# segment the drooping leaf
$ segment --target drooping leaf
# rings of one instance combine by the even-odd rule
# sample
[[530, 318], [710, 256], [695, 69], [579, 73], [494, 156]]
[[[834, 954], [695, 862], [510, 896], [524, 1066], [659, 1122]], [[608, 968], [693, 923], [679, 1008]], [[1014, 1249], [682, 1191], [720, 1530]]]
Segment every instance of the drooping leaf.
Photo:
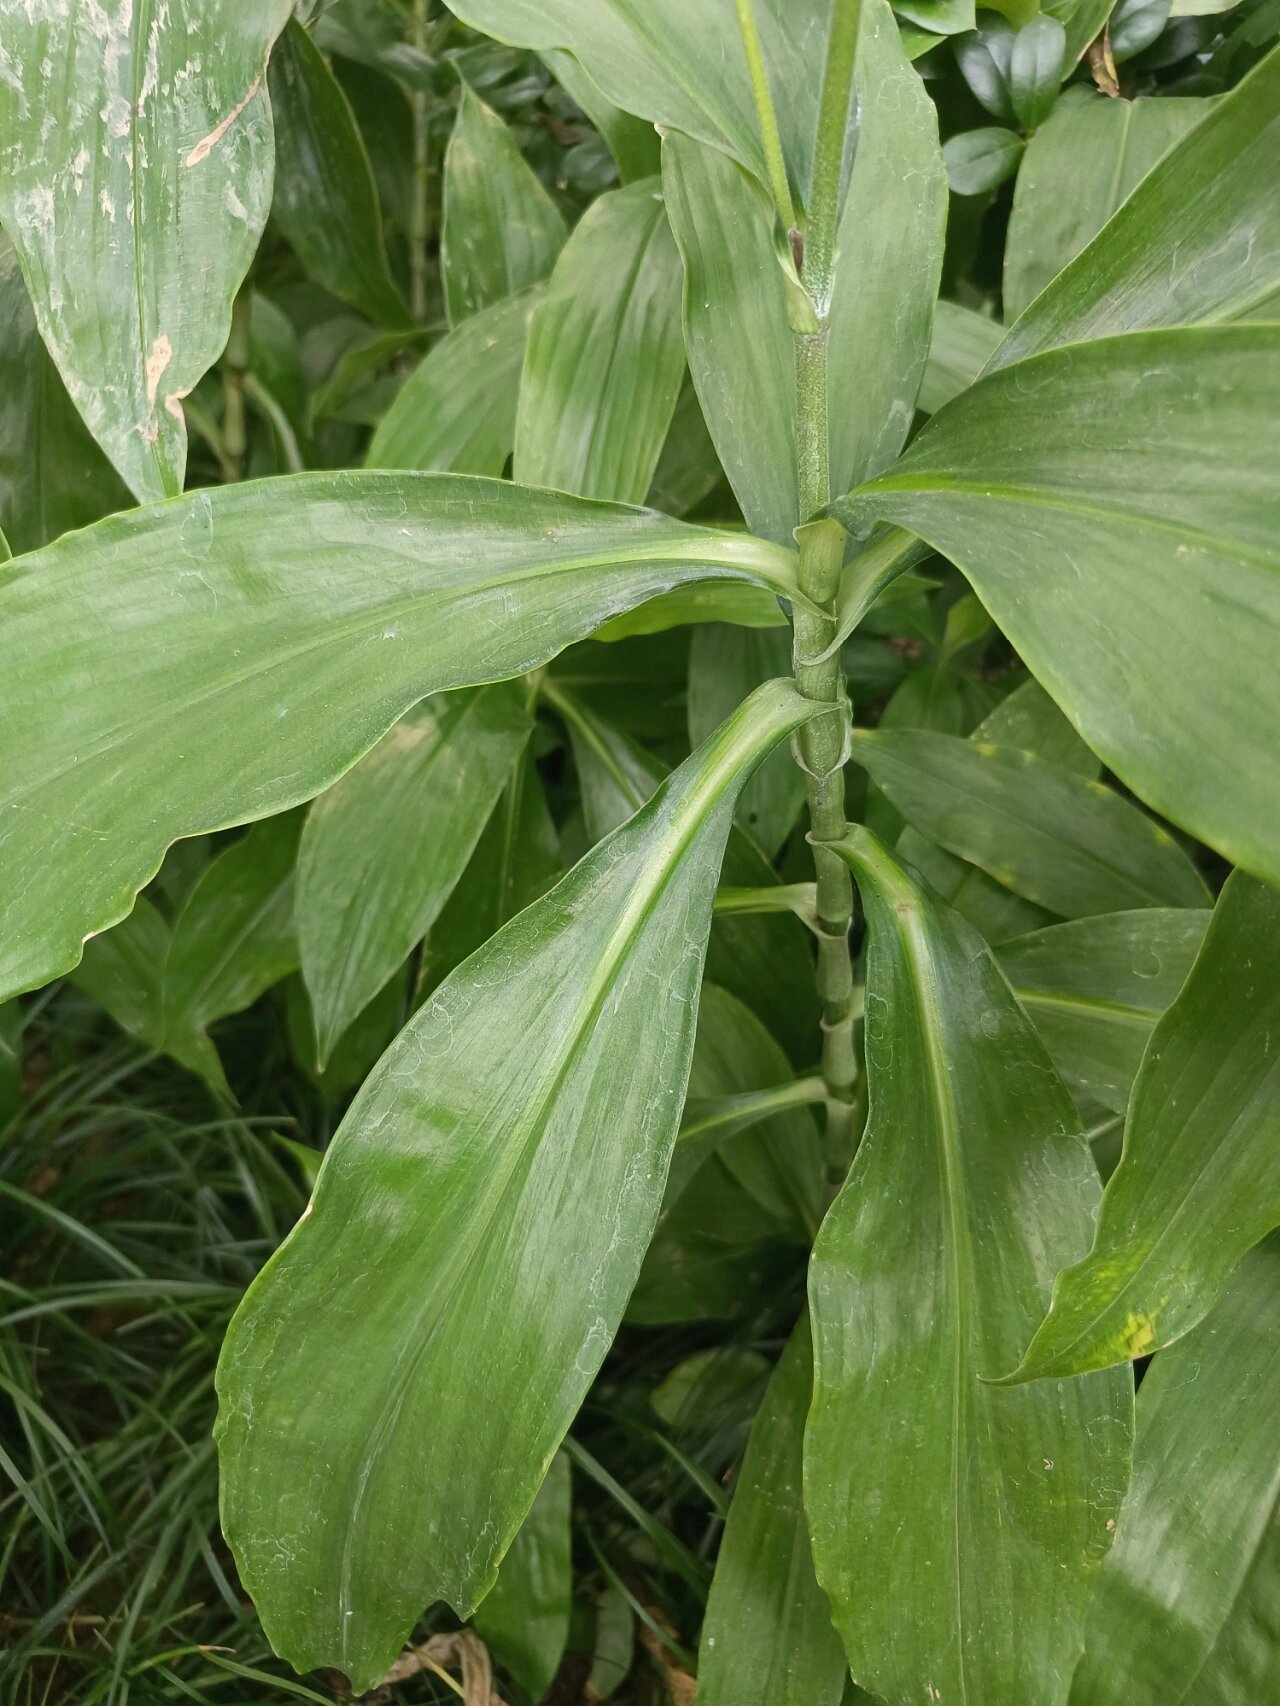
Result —
[[441, 271], [449, 322], [455, 326], [475, 313], [547, 279], [567, 236], [564, 218], [522, 155], [503, 120], [463, 83], [460, 108], [445, 157]]
[[922, 378], [917, 405], [924, 413], [933, 413], [976, 380], [1002, 339], [1002, 329], [997, 322], [982, 314], [952, 302], [941, 300], [935, 305], [929, 354]]
[[909, 878], [864, 830], [836, 845], [856, 870], [870, 931], [866, 1004], [870, 1121], [851, 1171], [819, 1234], [809, 1274], [816, 1375], [805, 1453], [805, 1494], [818, 1576], [831, 1600], [856, 1680], [892, 1706], [923, 1700], [1061, 1703], [1079, 1650], [1093, 1571], [1105, 1553], [1127, 1473], [1132, 1387], [1127, 1370], [1041, 1387], [997, 1388], [983, 1382], [1039, 1316], [1055, 1267], [1087, 1241], [1099, 1185], [1068, 1094], [980, 937]]
[[269, 85], [276, 130], [276, 170], [272, 214], [310, 277], [377, 324], [399, 328], [411, 323], [408, 309], [391, 275], [385, 251], [377, 192], [368, 156], [347, 98], [306, 29], [292, 19], [281, 35], [271, 61]]
[[[716, 727], [740, 699], [765, 680], [787, 673], [791, 666], [791, 639], [787, 629], [758, 629], [705, 622], [694, 629], [690, 646], [688, 713], [690, 740], [696, 744]], [[789, 751], [781, 749], [766, 760], [744, 790], [739, 807], [739, 824], [769, 858], [775, 856], [795, 825], [804, 801], [804, 776]]]
[[1209, 916], [1207, 911], [1150, 909], [1097, 916], [1057, 925], [1002, 943], [995, 949], [997, 962], [1037, 1028], [1061, 1076], [1076, 1095], [1123, 1114], [1151, 1030], [1180, 992], [1202, 941]]
[[[674, 522], [650, 513], [453, 475], [343, 473], [244, 483], [110, 519], [0, 569], [0, 626], [12, 651], [0, 681], [0, 711], [6, 731], [0, 859], [0, 986], [9, 992], [39, 985], [77, 962], [84, 937], [123, 916], [173, 839], [280, 811], [321, 791], [353, 764], [409, 706], [433, 691], [510, 677], [535, 667], [609, 617], [677, 583], [723, 574], [788, 578], [791, 558], [767, 543]], [[76, 661], [74, 692], [67, 689], [67, 657]]]
[[1003, 262], [1003, 299], [1006, 318], [1011, 323], [1092, 240], [1166, 150], [1188, 132], [1209, 110], [1204, 100], [1189, 98], [1115, 100], [1078, 86], [1065, 92], [1047, 122], [1030, 138], [1018, 173]]
[[1274, 1045], [1280, 1018], [1280, 893], [1238, 871], [1224, 888], [1185, 987], [1152, 1033], [1130, 1100], [1122, 1158], [1104, 1193], [1095, 1240], [1089, 1255], [1058, 1277], [1050, 1313], [1039, 1326], [1016, 1373], [1023, 1380], [1105, 1367], [1168, 1345], [1203, 1318], [1241, 1254], [1280, 1222], [1280, 1054]]
[[257, 247], [271, 199], [274, 140], [265, 84], [267, 55], [292, 9], [289, 0], [265, 0], [249, 9], [231, 0], [210, 0], [196, 9], [134, 5], [128, 0], [69, 0], [56, 7], [0, 0], [0, 217], [21, 259], [42, 337], [90, 431], [140, 502], [176, 494], [182, 487], [187, 447], [182, 402], [227, 342], [232, 302]]
[[[930, 322], [941, 260], [947, 188], [937, 138], [937, 117], [919, 76], [903, 53], [896, 23], [884, 0], [868, 0], [862, 9], [856, 78], [859, 100], [858, 143], [842, 213], [828, 331], [829, 451], [833, 491], [888, 465], [906, 438], [929, 347]], [[725, 155], [687, 136], [669, 135], [664, 142], [664, 182], [670, 219], [685, 262], [685, 332], [690, 366], [711, 434], [748, 523], [756, 533], [785, 541], [797, 524], [794, 352], [786, 315], [784, 278], [773, 247], [774, 216], [762, 189]]]
[[992, 367], [1004, 367], [1056, 346], [1120, 332], [1242, 318], [1280, 289], [1280, 200], [1272, 191], [1272, 166], [1280, 140], [1280, 47], [1260, 63], [1165, 155], [1089, 244], [1023, 314], [993, 358]]
[[40, 338], [32, 306], [11, 245], [0, 233], [0, 517], [10, 549], [4, 555], [36, 549], [61, 535], [132, 503], [126, 488], [87, 430]]
[[529, 325], [540, 287], [535, 286], [472, 314], [435, 344], [403, 385], [375, 430], [365, 460], [365, 467], [425, 469], [501, 476], [515, 443], [516, 409]]
[[358, 763], [315, 801], [308, 815], [299, 851], [296, 914], [302, 971], [314, 1011], [321, 1068], [337, 1040], [422, 939], [460, 878], [531, 731], [526, 684], [506, 682], [468, 692], [436, 696], [412, 710]]
[[1280, 1459], [1275, 1420], [1280, 1405], [1280, 1243], [1272, 1238], [1245, 1257], [1220, 1299], [1193, 1333], [1154, 1359], [1139, 1390], [1133, 1476], [1119, 1519], [1115, 1544], [1099, 1575], [1087, 1626], [1086, 1649], [1073, 1683], [1070, 1706], [1251, 1706], [1274, 1697], [1280, 1671], [1275, 1622], [1276, 1591], [1280, 1581]]
[[562, 1453], [557, 1453], [529, 1512], [501, 1564], [496, 1582], [477, 1609], [472, 1622], [483, 1641], [533, 1701], [541, 1701], [548, 1691], [564, 1653], [570, 1626], [572, 1581], [570, 1514], [571, 1482], [569, 1459]]
[[[739, 787], [755, 762], [810, 711], [789, 683], [763, 688], [668, 782], [638, 816], [599, 845], [550, 894], [513, 920], [440, 986], [374, 1070], [329, 1149], [309, 1211], [251, 1288], [227, 1335], [219, 1368], [223, 1527], [274, 1646], [300, 1670], [335, 1663], [360, 1691], [376, 1682], [427, 1603], [443, 1597], [464, 1617], [485, 1595], [616, 1329], [656, 1215], [689, 1067], [702, 958], [720, 859]], [[539, 1039], [535, 1050], [511, 1047], [512, 1036]]]
[[680, 389], [685, 363], [680, 321], [681, 265], [663, 205], [659, 179], [651, 178], [602, 195], [588, 209], [565, 247], [530, 322], [516, 421], [514, 476], [524, 483], [626, 502], [642, 502], [649, 489]]
[[1273, 476], [1276, 398], [1280, 393], [1280, 330], [1257, 323], [1136, 333], [1057, 349], [986, 377], [936, 414], [893, 470], [834, 507], [837, 515], [887, 517], [917, 532], [960, 566], [1015, 649], [1099, 756], [1148, 804], [1246, 867], [1280, 880], [1280, 779], [1270, 734], [1274, 653], [1280, 633], [1280, 494]]
[[543, 53], [542, 57], [558, 81], [604, 138], [617, 165], [621, 181], [625, 184], [655, 175], [660, 169], [660, 141], [654, 126], [611, 102], [572, 53], [552, 49]]
[[831, 1609], [814, 1575], [807, 1522], [801, 1495], [803, 1433], [812, 1387], [812, 1355], [808, 1320], [802, 1319], [792, 1334], [758, 1412], [734, 1491], [704, 1618], [698, 1672], [699, 1706], [841, 1706], [848, 1673], [843, 1647], [831, 1621]]
[[1078, 917], [1145, 906], [1190, 907], [1206, 905], [1210, 896], [1189, 858], [1172, 836], [1114, 790], [1017, 748], [989, 745], [923, 729], [856, 730], [852, 754], [912, 826], [955, 855], [981, 867], [1010, 890], [1062, 917]]

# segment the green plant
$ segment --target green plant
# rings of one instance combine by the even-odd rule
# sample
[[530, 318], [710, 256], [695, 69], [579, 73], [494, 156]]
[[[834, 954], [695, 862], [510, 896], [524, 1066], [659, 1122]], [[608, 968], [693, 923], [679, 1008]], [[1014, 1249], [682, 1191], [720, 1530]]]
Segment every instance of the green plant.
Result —
[[[550, 1688], [569, 1632], [570, 1484], [596, 1486], [639, 1533], [625, 1570], [588, 1520], [596, 1664], [636, 1617], [677, 1688], [700, 1620], [701, 1702], [1075, 1701], [1257, 1698], [1275, 1678], [1276, 1458], [1267, 1436], [1280, 1364], [1255, 1322], [1275, 1313], [1280, 905], [1280, 798], [1271, 732], [1280, 595], [1274, 438], [1280, 389], [1280, 55], [1266, 8], [1174, 22], [1086, 1], [1008, 20], [947, 5], [815, 0], [453, 0], [459, 24], [429, 8], [0, 3], [0, 283], [13, 386], [3, 428], [0, 716], [0, 1000], [68, 976], [129, 1031], [203, 1080], [233, 1141], [255, 1155], [214, 1028], [282, 983], [294, 1053], [332, 1106], [360, 1081], [300, 1217], [229, 1321], [218, 1374], [222, 1526], [273, 1647], [300, 1671], [333, 1666], [363, 1690], [384, 1680], [434, 1601], [474, 1624], [528, 1698]], [[606, 1437], [654, 1436], [684, 1480], [664, 1524], [570, 1426], [585, 1400]], [[634, 1327], [745, 1320], [645, 1381], [607, 1354], [625, 1317]], [[67, 1550], [47, 1491], [78, 1472], [21, 1372], [6, 1389], [58, 1457], [14, 1478], [28, 1522]], [[971, 206], [1017, 171], [997, 325]], [[1204, 1544], [1165, 1558], [1168, 1528], [1211, 1495], [1227, 1512]], [[724, 1475], [773, 1360], [710, 1575]], [[98, 1697], [125, 1698], [131, 1613]], [[690, 753], [669, 714], [687, 680]], [[1133, 1360], [1157, 1353], [1142, 1387], [1135, 1444]], [[1071, 225], [1062, 189], [1096, 180]], [[680, 1445], [689, 1413], [725, 1429]], [[438, 1674], [421, 1639], [404, 1674]], [[709, 1511], [692, 1545], [689, 1488]]]

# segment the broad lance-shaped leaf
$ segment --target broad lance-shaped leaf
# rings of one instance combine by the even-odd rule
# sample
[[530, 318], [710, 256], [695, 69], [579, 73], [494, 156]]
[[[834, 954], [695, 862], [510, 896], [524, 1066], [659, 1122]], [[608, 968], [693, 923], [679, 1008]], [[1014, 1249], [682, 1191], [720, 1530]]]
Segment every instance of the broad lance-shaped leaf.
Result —
[[673, 522], [657, 514], [457, 475], [342, 473], [305, 475], [217, 489], [113, 518], [0, 568], [0, 622], [8, 657], [0, 679], [0, 987], [6, 994], [38, 985], [76, 964], [84, 938], [123, 917], [173, 839], [276, 813], [321, 791], [353, 764], [410, 705], [432, 692], [511, 677], [536, 667], [610, 617], [677, 584], [725, 575], [761, 580], [793, 598], [792, 555], [762, 541]]
[[312, 805], [299, 850], [296, 910], [302, 971], [314, 1011], [321, 1068], [337, 1040], [424, 936], [458, 881], [532, 728], [527, 685], [508, 682], [467, 692], [433, 697], [407, 714], [367, 755]]
[[1280, 1406], [1280, 1240], [1272, 1238], [1248, 1254], [1203, 1323], [1175, 1346], [1155, 1357], [1139, 1389], [1133, 1476], [1118, 1522], [1115, 1544], [1100, 1572], [1087, 1626], [1086, 1647], [1069, 1696], [1073, 1706], [1260, 1706], [1280, 1692], [1280, 1648], [1276, 1620], [1280, 1580], [1280, 1458], [1276, 1422]]
[[793, 1332], [757, 1413], [733, 1494], [703, 1623], [698, 1670], [698, 1706], [840, 1706], [849, 1676], [842, 1643], [831, 1622], [831, 1609], [815, 1577], [802, 1495], [802, 1446], [812, 1387], [812, 1354], [808, 1319], [803, 1317]]
[[651, 178], [602, 195], [588, 209], [563, 250], [530, 322], [517, 414], [513, 471], [517, 481], [603, 498], [640, 503], [648, 493], [677, 400], [685, 366], [680, 314], [682, 268], [663, 205], [660, 180]]
[[805, 1494], [818, 1576], [831, 1600], [856, 1680], [891, 1706], [923, 1701], [1062, 1703], [1080, 1646], [1093, 1571], [1108, 1547], [1128, 1468], [1133, 1383], [1126, 1369], [1048, 1386], [1005, 1389], [985, 1383], [1041, 1313], [1055, 1269], [1087, 1244], [1099, 1183], [1070, 1099], [985, 944], [957, 915], [912, 881], [866, 831], [856, 831], [835, 847], [855, 869], [868, 917], [866, 1051], [870, 1104], [868, 1127], [846, 1182], [820, 1230], [809, 1273], [815, 1359], [814, 1403], [806, 1439]]
[[608, 1347], [633, 1284], [657, 1212], [689, 1071], [702, 962], [719, 865], [739, 788], [757, 761], [812, 710], [788, 682], [766, 685], [663, 785], [643, 811], [597, 846], [550, 894], [519, 915], [439, 986], [367, 1080], [328, 1151], [309, 1210], [248, 1292], [225, 1340], [218, 1375], [223, 1527], [274, 1647], [301, 1671], [332, 1663], [348, 1674], [357, 1692], [375, 1684], [427, 1603], [444, 1598], [464, 1617], [483, 1598]]
[[1001, 369], [1047, 349], [1118, 332], [1237, 319], [1260, 314], [1274, 319], [1280, 300], [1280, 199], [1274, 192], [1275, 160], [1280, 149], [1280, 46], [1251, 71], [1235, 89], [1211, 105], [1206, 116], [1159, 161], [1094, 239], [1025, 310], [991, 361]]
[[1058, 1070], [1075, 1095], [1120, 1113], [1125, 1111], [1135, 1075], [1154, 1026], [1180, 992], [1202, 942], [1210, 912], [1151, 908], [1091, 917], [1048, 927], [1000, 944], [994, 949], [998, 964], [1034, 1022]]
[[504, 121], [463, 84], [460, 109], [445, 157], [440, 265], [446, 304], [451, 325], [548, 277], [567, 236], [564, 218], [521, 154]]
[[517, 402], [530, 320], [541, 286], [533, 286], [469, 316], [436, 343], [403, 385], [374, 432], [364, 463], [368, 468], [452, 471], [500, 477], [514, 446]]
[[292, 10], [290, 0], [207, 0], [197, 7], [134, 5], [131, 0], [67, 0], [57, 6], [0, 0], [0, 218], [18, 251], [44, 340], [85, 423], [138, 499], [144, 502], [181, 491], [186, 457], [186, 429], [181, 403], [226, 345], [232, 302], [258, 244], [273, 192], [273, 131], [265, 84], [268, 53]]
[[977, 865], [1013, 891], [1061, 916], [1072, 917], [1149, 906], [1206, 906], [1210, 895], [1185, 852], [1170, 834], [1111, 788], [1017, 748], [980, 743], [925, 729], [856, 730], [852, 754], [912, 826], [955, 855]]
[[558, 1452], [529, 1512], [500, 1567], [497, 1581], [478, 1608], [473, 1619], [478, 1634], [533, 1701], [541, 1701], [550, 1687], [563, 1656], [568, 1637], [572, 1604], [571, 1509], [571, 1476], [569, 1458]]
[[[929, 347], [930, 324], [941, 261], [947, 191], [934, 110], [920, 78], [903, 53], [896, 21], [884, 0], [867, 0], [862, 9], [857, 67], [858, 141], [842, 213], [828, 330], [829, 452], [834, 491], [890, 464], [906, 438]], [[765, 191], [718, 149], [673, 132], [664, 141], [664, 184], [672, 225], [685, 262], [685, 331], [690, 367], [713, 439], [749, 524], [757, 533], [786, 541], [799, 520], [796, 482], [794, 337], [787, 323], [786, 284], [773, 247], [776, 219]]]
[[1258, 324], [1142, 332], [1059, 348], [985, 377], [935, 415], [893, 470], [833, 506], [838, 516], [855, 524], [880, 515], [913, 530], [959, 566], [1014, 647], [1099, 756], [1150, 806], [1246, 867], [1280, 882], [1280, 778], [1271, 730], [1280, 714], [1280, 489], [1274, 469], [1280, 374], [1280, 328]]
[[1057, 1278], [1051, 1308], [1011, 1379], [1054, 1377], [1116, 1364], [1173, 1342], [1203, 1317], [1241, 1255], [1280, 1221], [1280, 893], [1237, 871], [1226, 883], [1186, 986], [1152, 1034], [1130, 1100], [1122, 1158], [1104, 1193], [1094, 1246], [1086, 1258]]
[[310, 277], [378, 324], [399, 328], [413, 323], [407, 307], [390, 273], [384, 245], [377, 190], [367, 152], [348, 99], [309, 34], [295, 19], [286, 26], [271, 62], [269, 86], [276, 129], [276, 181], [271, 212]]

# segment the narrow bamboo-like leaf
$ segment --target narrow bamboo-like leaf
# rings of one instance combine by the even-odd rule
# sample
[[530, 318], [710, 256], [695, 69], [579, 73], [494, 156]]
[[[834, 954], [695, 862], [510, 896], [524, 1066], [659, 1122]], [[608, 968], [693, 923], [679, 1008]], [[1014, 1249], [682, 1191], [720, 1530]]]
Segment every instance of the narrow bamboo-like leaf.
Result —
[[[539, 50], [563, 49], [573, 54], [608, 97], [627, 111], [708, 142], [727, 152], [765, 182], [766, 176], [754, 103], [733, 0], [702, 0], [695, 10], [679, 0], [462, 0], [453, 0], [450, 9], [467, 23], [502, 41]], [[828, 20], [824, 0], [756, 0], [755, 11], [787, 158], [800, 166], [798, 181], [806, 185], [818, 96], [812, 66], [823, 50]]]
[[131, 505], [128, 491], [87, 430], [43, 344], [14, 250], [0, 233], [0, 519], [9, 543], [3, 557], [39, 548], [65, 532], [92, 523], [108, 513]]
[[[784, 591], [792, 558], [767, 543], [689, 526], [649, 513], [448, 474], [312, 474], [227, 487], [108, 520], [0, 569], [0, 628], [11, 651], [0, 682], [0, 715], [7, 733], [0, 783], [1, 988], [34, 987], [76, 963], [84, 937], [122, 917], [174, 838], [267, 815], [310, 797], [338, 778], [410, 705], [433, 691], [510, 677], [535, 667], [611, 616], [675, 584], [722, 574], [773, 577]], [[67, 689], [67, 656], [76, 658], [74, 690]]]
[[866, 1004], [870, 1121], [848, 1179], [820, 1231], [809, 1275], [815, 1358], [814, 1404], [806, 1437], [805, 1494], [818, 1576], [831, 1600], [856, 1679], [890, 1706], [926, 1701], [1061, 1703], [1080, 1647], [1093, 1570], [1105, 1554], [1127, 1474], [1132, 1385], [1126, 1370], [1047, 1387], [997, 1388], [984, 1382], [1040, 1313], [1055, 1267], [1087, 1241], [1099, 1184], [1069, 1097], [983, 942], [955, 914], [914, 884], [864, 830], [836, 845], [857, 871], [870, 931]]
[[[808, 934], [797, 918], [782, 914], [766, 917], [717, 917], [708, 950], [708, 976], [749, 1006], [799, 1065], [811, 1062], [814, 1030], [819, 1018]], [[641, 808], [666, 774], [664, 764], [616, 729], [561, 692], [555, 701], [567, 721], [581, 788], [588, 835], [597, 840]], [[727, 842], [722, 880], [737, 887], [778, 886], [775, 872], [758, 850], [736, 829]]]
[[659, 179], [651, 178], [603, 195], [592, 204], [564, 248], [531, 318], [516, 421], [514, 475], [520, 482], [627, 502], [641, 502], [648, 492], [680, 390], [685, 361], [680, 316], [682, 269], [663, 206]]
[[1055, 346], [1125, 331], [1240, 318], [1280, 288], [1280, 199], [1273, 194], [1273, 163], [1280, 145], [1280, 51], [1277, 47], [1162, 158], [1099, 233], [1023, 314], [993, 359], [992, 367], [1004, 367]]
[[269, 85], [276, 130], [276, 170], [272, 214], [310, 277], [376, 323], [400, 328], [411, 322], [408, 309], [391, 275], [383, 243], [382, 223], [373, 172], [348, 99], [306, 30], [295, 19], [286, 26], [272, 58]]
[[1019, 171], [1004, 254], [1003, 300], [1006, 319], [1012, 323], [1098, 233], [1162, 155], [1208, 113], [1208, 105], [1200, 98], [1112, 100], [1090, 89], [1076, 87], [1064, 92], [1046, 123], [1030, 138]]
[[990, 943], [1003, 943], [1053, 923], [1053, 914], [1007, 889], [978, 866], [952, 854], [908, 824], [902, 828], [895, 844], [898, 855], [927, 880], [931, 887]]
[[1280, 892], [1237, 872], [1224, 888], [1186, 985], [1151, 1036], [1130, 1100], [1122, 1159], [1105, 1192], [1093, 1247], [1088, 1256], [1058, 1277], [1050, 1311], [1015, 1373], [1020, 1380], [1054, 1376], [1117, 1364], [1173, 1342], [1203, 1318], [1242, 1253], [1280, 1222], [1280, 1053], [1274, 1046], [1280, 1019]]
[[209, 0], [197, 8], [135, 6], [127, 0], [70, 0], [55, 6], [0, 0], [0, 218], [18, 251], [43, 339], [88, 427], [139, 501], [180, 492], [187, 455], [182, 401], [221, 352], [229, 329], [231, 304], [257, 246], [271, 200], [274, 140], [265, 84], [267, 55], [292, 9], [289, 0], [264, 0], [248, 9], [234, 0]]
[[587, 116], [606, 141], [617, 165], [621, 181], [625, 184], [655, 175], [660, 169], [660, 140], [653, 126], [611, 102], [572, 53], [552, 49], [543, 53], [542, 57], [557, 80]]
[[483, 1640], [532, 1701], [541, 1701], [548, 1691], [563, 1656], [569, 1632], [572, 1588], [570, 1516], [571, 1476], [568, 1456], [557, 1453], [529, 1512], [500, 1567], [496, 1583], [479, 1606], [472, 1621]]
[[[762, 688], [629, 824], [605, 840], [551, 893], [505, 927], [440, 986], [374, 1070], [329, 1149], [309, 1211], [251, 1288], [227, 1335], [219, 1370], [223, 1526], [274, 1646], [300, 1670], [335, 1663], [360, 1691], [375, 1684], [427, 1603], [443, 1597], [464, 1617], [482, 1599], [615, 1332], [656, 1215], [688, 1074], [703, 953], [721, 854], [739, 785], [762, 755], [809, 712], [788, 683]], [[538, 1047], [511, 1047], [516, 1033]], [[522, 1425], [510, 1426], [515, 1395]]]
[[831, 1622], [831, 1609], [814, 1575], [808, 1528], [801, 1495], [803, 1433], [813, 1385], [809, 1322], [803, 1318], [792, 1334], [758, 1412], [734, 1491], [703, 1623], [698, 1673], [699, 1706], [841, 1706], [848, 1674], [843, 1646]]
[[314, 1011], [321, 1068], [338, 1039], [426, 933], [461, 876], [532, 728], [526, 685], [508, 682], [463, 693], [436, 696], [411, 711], [354, 767], [315, 802], [308, 815], [299, 853], [296, 913], [302, 971]]
[[366, 468], [420, 468], [500, 477], [513, 450], [520, 379], [530, 321], [540, 288], [535, 286], [472, 314], [437, 342], [406, 381], [375, 430], [365, 461]]
[[976, 380], [1002, 339], [1003, 331], [997, 322], [985, 315], [941, 299], [935, 306], [928, 360], [923, 373], [917, 405], [924, 413], [933, 413]]
[[1280, 1455], [1276, 1448], [1276, 1417], [1280, 1407], [1280, 1242], [1273, 1238], [1248, 1254], [1203, 1323], [1189, 1336], [1154, 1359], [1139, 1390], [1133, 1476], [1119, 1519], [1115, 1544], [1100, 1574], [1087, 1628], [1086, 1649], [1070, 1693], [1071, 1706], [1253, 1706], [1274, 1698], [1280, 1663], [1275, 1637], [1275, 1596], [1280, 1574]]
[[966, 740], [924, 729], [880, 729], [855, 732], [853, 755], [912, 826], [955, 855], [977, 865], [1014, 892], [1065, 918], [1146, 906], [1194, 907], [1208, 904], [1209, 893], [1184, 850], [1165, 830], [1115, 791], [1025, 751]]
[[[862, 8], [857, 67], [858, 143], [842, 213], [828, 333], [829, 451], [833, 491], [888, 465], [905, 441], [926, 360], [941, 257], [946, 191], [934, 110], [918, 74], [904, 55], [896, 24], [885, 0], [868, 0]], [[784, 276], [774, 250], [774, 214], [761, 188], [724, 154], [686, 136], [670, 135], [664, 141], [664, 183], [672, 225], [685, 262], [685, 330], [690, 368], [720, 457], [750, 526], [763, 536], [787, 540], [799, 520], [796, 480], [794, 339], [787, 322]]]
[[1097, 916], [1052, 926], [998, 945], [995, 959], [1036, 1026], [1060, 1074], [1075, 1094], [1123, 1114], [1151, 1031], [1182, 988], [1203, 938], [1209, 915], [1207, 911], [1150, 909]]
[[[787, 629], [755, 629], [707, 622], [694, 629], [690, 646], [688, 713], [690, 739], [695, 744], [707, 736], [748, 692], [766, 680], [787, 672], [791, 665], [791, 640]], [[804, 777], [789, 751], [779, 750], [764, 762], [743, 792], [739, 808], [739, 824], [769, 858], [774, 857], [794, 827], [804, 801]]]
[[934, 416], [893, 471], [834, 508], [853, 520], [871, 512], [910, 527], [960, 566], [1011, 643], [1099, 756], [1148, 804], [1244, 866], [1280, 881], [1280, 778], [1271, 737], [1275, 653], [1280, 636], [1280, 491], [1274, 478], [1274, 443], [1280, 380], [1280, 329], [1258, 324], [1135, 333], [1055, 350], [986, 377]]
[[503, 120], [463, 84], [460, 109], [445, 157], [441, 269], [448, 317], [454, 326], [476, 312], [546, 279], [567, 237], [564, 219], [522, 155]]

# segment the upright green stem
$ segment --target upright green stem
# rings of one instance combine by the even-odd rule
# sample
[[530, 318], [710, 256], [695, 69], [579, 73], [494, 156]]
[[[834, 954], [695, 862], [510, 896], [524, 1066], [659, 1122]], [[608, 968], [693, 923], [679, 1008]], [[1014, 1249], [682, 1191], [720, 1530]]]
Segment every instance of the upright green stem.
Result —
[[831, 500], [828, 454], [827, 316], [834, 265], [841, 183], [859, 17], [858, 0], [835, 0], [822, 93], [800, 276], [817, 316], [817, 331], [795, 333], [796, 429], [799, 510], [804, 524], [799, 530], [799, 586], [819, 611], [795, 610], [793, 668], [797, 686], [807, 698], [831, 706], [831, 714], [814, 718], [796, 738], [797, 757], [804, 772], [816, 874], [819, 936], [818, 989], [823, 1005], [822, 1071], [827, 1094], [826, 1152], [829, 1175], [837, 1180], [850, 1155], [858, 1068], [854, 1046], [854, 994], [849, 939], [853, 916], [853, 891], [849, 869], [829, 848], [846, 831], [844, 772], [851, 717], [845, 695], [838, 647], [823, 658], [838, 634], [837, 597], [846, 536], [837, 522], [817, 519]]
[[[414, 320], [420, 324], [426, 320], [428, 300], [428, 261], [427, 250], [430, 231], [430, 138], [428, 96], [425, 90], [415, 89], [411, 97], [413, 126], [413, 177], [409, 224], [410, 270], [410, 305]], [[413, 44], [425, 53], [430, 0], [414, 0]]]

